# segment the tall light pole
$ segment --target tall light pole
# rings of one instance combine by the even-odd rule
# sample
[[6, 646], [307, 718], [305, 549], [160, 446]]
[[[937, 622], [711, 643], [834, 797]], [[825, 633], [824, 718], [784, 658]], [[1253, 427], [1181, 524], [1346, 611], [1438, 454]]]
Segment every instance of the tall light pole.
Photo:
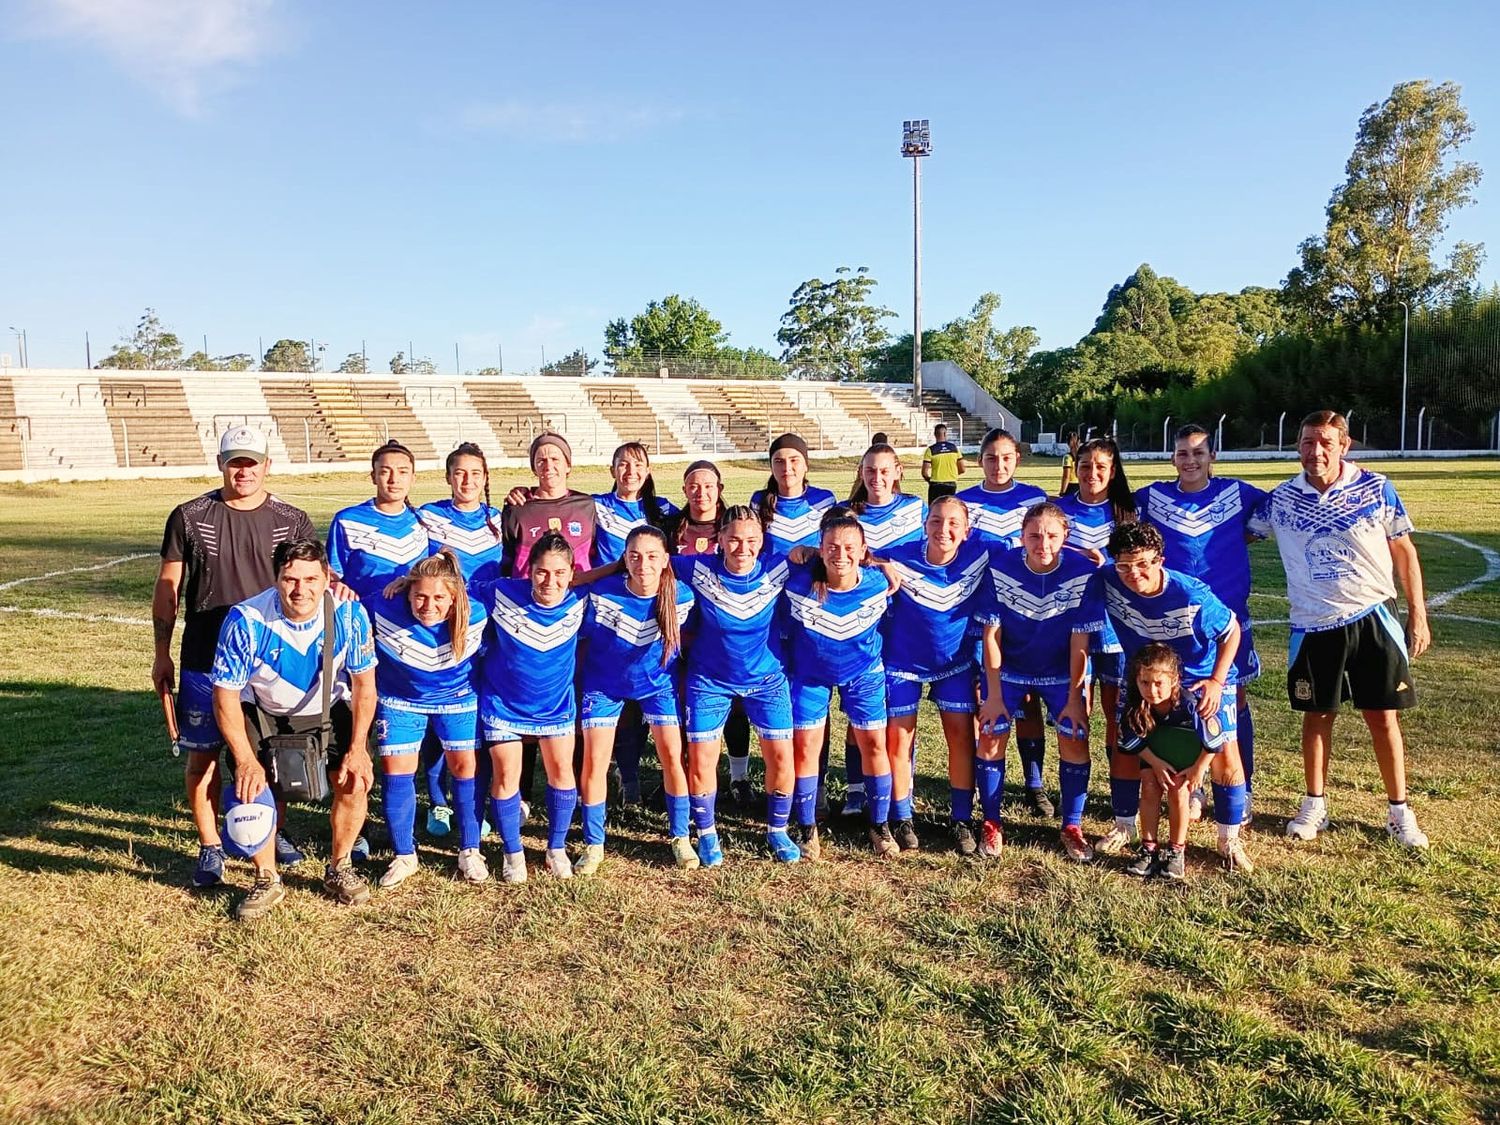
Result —
[[10, 326], [9, 330], [15, 334], [17, 339], [19, 364], [23, 368], [29, 367], [29, 359], [27, 353], [27, 335], [25, 329]]
[[1409, 303], [1403, 300], [1399, 302], [1403, 308], [1403, 344], [1400, 449], [1404, 453], [1407, 447], [1406, 436], [1407, 418], [1408, 364], [1409, 318]]
[[921, 343], [921, 220], [920, 159], [931, 154], [931, 145], [929, 123], [927, 119], [903, 121], [902, 156], [912, 159], [913, 175], [913, 406], [920, 411], [922, 404]]

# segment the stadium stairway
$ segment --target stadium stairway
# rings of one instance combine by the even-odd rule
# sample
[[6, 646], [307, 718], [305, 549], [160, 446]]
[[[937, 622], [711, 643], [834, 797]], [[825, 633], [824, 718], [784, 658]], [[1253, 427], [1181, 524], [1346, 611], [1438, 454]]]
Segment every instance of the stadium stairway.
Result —
[[740, 416], [764, 428], [766, 440], [761, 449], [767, 449], [771, 440], [783, 433], [791, 432], [801, 435], [813, 451], [826, 447], [825, 436], [814, 419], [799, 409], [793, 396], [778, 383], [764, 383], [752, 381], [727, 382], [718, 383], [718, 388]]
[[323, 419], [338, 445], [348, 459], [357, 459], [361, 451], [372, 450], [386, 439], [379, 428], [366, 418], [353, 388], [348, 383], [337, 383], [314, 379], [308, 382], [308, 386], [318, 403]]
[[26, 467], [28, 452], [24, 444], [29, 440], [30, 419], [19, 417], [16, 409], [12, 381], [9, 376], [0, 376], [0, 469], [21, 469]]
[[654, 456], [671, 456], [684, 454], [686, 448], [669, 423], [643, 394], [636, 384], [622, 381], [590, 381], [583, 385], [591, 404], [609, 423], [622, 440], [640, 442]]
[[430, 442], [437, 455], [443, 458], [459, 445], [468, 442], [479, 445], [489, 459], [502, 456], [502, 444], [490, 425], [479, 413], [462, 383], [450, 381], [445, 383], [407, 384], [402, 387], [403, 400], [426, 431]]
[[[897, 448], [911, 448], [926, 444], [917, 433], [909, 405], [910, 390], [898, 384], [827, 384], [828, 389], [840, 407], [867, 427], [870, 433], [883, 431], [887, 433], [891, 444]], [[907, 402], [885, 392], [888, 387], [906, 398]]]
[[653, 379], [634, 380], [636, 390], [662, 423], [664, 442], [667, 431], [671, 433], [686, 455], [710, 457], [729, 447], [714, 421], [703, 414], [702, 408], [687, 380]]
[[[204, 380], [184, 377], [183, 386], [185, 397], [193, 418], [203, 452], [202, 464], [214, 464], [217, 457], [219, 436], [228, 428], [238, 425], [248, 425], [266, 434], [273, 464], [286, 465], [292, 463], [292, 452], [279, 429], [258, 381], [252, 377]], [[300, 459], [302, 438], [299, 428], [295, 443]]]
[[28, 459], [31, 470], [69, 470], [114, 469], [119, 464], [108, 418], [101, 399], [97, 376], [87, 371], [49, 371], [29, 369], [20, 374], [11, 374], [16, 417], [29, 418]]
[[707, 432], [715, 449], [724, 453], [735, 452], [757, 454], [764, 454], [768, 448], [770, 437], [766, 428], [764, 416], [760, 419], [748, 417], [741, 413], [721, 384], [694, 381], [690, 386], [691, 395], [697, 400], [701, 413], [708, 418]]
[[567, 437], [575, 457], [607, 457], [626, 439], [613, 425], [609, 417], [598, 408], [580, 379], [561, 376], [532, 379], [526, 388], [540, 409], [549, 429], [562, 433]]
[[502, 456], [526, 459], [530, 443], [535, 434], [546, 428], [546, 421], [540, 407], [518, 379], [487, 379], [483, 381], [466, 381], [463, 385], [476, 411], [492, 431]]
[[259, 379], [260, 388], [285, 443], [293, 452], [294, 461], [309, 463], [339, 463], [349, 459], [339, 444], [335, 433], [324, 418], [321, 405], [308, 380], [299, 376], [284, 377], [261, 375]]
[[[965, 410], [958, 401], [945, 391], [928, 389], [924, 386], [922, 398], [923, 407], [934, 426], [940, 420], [950, 427], [949, 437], [963, 446], [976, 446], [981, 440], [983, 435], [990, 427], [990, 423]], [[926, 432], [931, 434], [931, 425]]]

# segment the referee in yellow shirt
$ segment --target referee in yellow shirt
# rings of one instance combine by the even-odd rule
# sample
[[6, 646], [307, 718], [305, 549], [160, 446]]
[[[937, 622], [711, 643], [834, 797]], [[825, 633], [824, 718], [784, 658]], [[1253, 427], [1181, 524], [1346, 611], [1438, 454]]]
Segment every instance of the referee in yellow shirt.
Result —
[[958, 478], [968, 469], [958, 446], [947, 440], [947, 426], [941, 423], [934, 427], [934, 443], [924, 451], [921, 468], [922, 477], [929, 482], [928, 503], [941, 496], [956, 494]]

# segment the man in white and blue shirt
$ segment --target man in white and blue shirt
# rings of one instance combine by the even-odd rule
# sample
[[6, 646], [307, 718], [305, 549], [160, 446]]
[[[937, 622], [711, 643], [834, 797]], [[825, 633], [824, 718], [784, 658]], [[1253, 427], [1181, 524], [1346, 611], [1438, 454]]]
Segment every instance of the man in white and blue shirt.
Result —
[[[226, 616], [215, 651], [212, 672], [215, 717], [235, 767], [234, 789], [239, 802], [249, 801], [269, 784], [258, 730], [287, 734], [308, 732], [321, 726], [323, 646], [333, 644], [331, 734], [327, 736], [329, 777], [332, 789], [332, 860], [326, 868], [324, 887], [340, 902], [351, 906], [369, 900], [369, 887], [352, 866], [351, 851], [363, 825], [374, 772], [367, 741], [376, 706], [375, 649], [368, 615], [357, 601], [337, 602], [329, 623], [325, 595], [331, 580], [326, 554], [320, 541], [310, 538], [280, 543], [273, 556], [276, 585], [234, 606]], [[256, 884], [237, 908], [237, 917], [247, 921], [262, 916], [286, 897], [276, 867], [273, 839], [254, 857]]]
[[[1307, 791], [1298, 814], [1287, 825], [1288, 836], [1309, 841], [1329, 826], [1325, 790], [1332, 731], [1338, 708], [1346, 699], [1362, 712], [1371, 735], [1389, 801], [1387, 834], [1406, 847], [1425, 848], [1428, 842], [1407, 803], [1404, 746], [1398, 712], [1416, 704], [1409, 663], [1431, 646], [1421, 567], [1411, 533], [1413, 526], [1390, 480], [1344, 459], [1351, 445], [1345, 417], [1333, 411], [1319, 411], [1302, 420], [1298, 452], [1304, 472], [1275, 488], [1250, 528], [1258, 534], [1275, 535], [1286, 573], [1291, 625], [1288, 690], [1291, 707], [1303, 713], [1302, 748]], [[1404, 630], [1392, 612], [1399, 581], [1409, 606]]]

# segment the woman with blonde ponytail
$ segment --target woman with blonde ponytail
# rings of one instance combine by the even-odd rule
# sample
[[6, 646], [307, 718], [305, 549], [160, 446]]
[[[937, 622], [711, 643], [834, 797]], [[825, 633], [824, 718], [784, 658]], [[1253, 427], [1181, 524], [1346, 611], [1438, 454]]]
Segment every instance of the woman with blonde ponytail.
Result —
[[460, 561], [446, 549], [421, 561], [379, 593], [366, 598], [379, 659], [376, 672], [378, 699], [376, 734], [384, 776], [384, 807], [395, 855], [379, 885], [391, 889], [416, 872], [418, 865], [414, 840], [416, 804], [415, 777], [422, 740], [430, 727], [440, 743], [452, 778], [460, 837], [459, 874], [469, 882], [486, 882], [489, 873], [479, 851], [480, 833], [474, 794], [477, 744], [477, 697], [470, 673], [484, 633], [486, 610], [479, 600], [468, 598]]

